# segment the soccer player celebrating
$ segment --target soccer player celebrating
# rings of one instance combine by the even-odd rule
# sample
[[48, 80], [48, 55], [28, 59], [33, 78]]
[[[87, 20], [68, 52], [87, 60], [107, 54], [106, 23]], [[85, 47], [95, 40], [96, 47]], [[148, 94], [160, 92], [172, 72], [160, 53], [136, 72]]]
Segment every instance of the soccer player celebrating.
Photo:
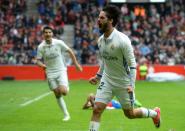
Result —
[[[60, 40], [53, 38], [53, 31], [51, 27], [47, 26], [46, 25], [43, 29], [43, 35], [44, 39], [40, 44], [38, 47], [37, 56], [35, 59], [35, 63], [44, 69], [46, 73], [48, 81], [49, 87], [54, 93], [55, 95], [60, 108], [61, 108], [64, 113], [64, 116], [63, 121], [68, 121], [70, 118], [70, 116], [65, 103], [63, 96], [67, 95], [67, 94], [69, 90], [67, 72], [67, 68], [65, 63], [64, 54], [66, 52], [68, 52], [70, 56], [78, 71], [82, 71], [82, 68], [77, 61], [75, 56], [72, 50], [61, 40]], [[43, 59], [43, 62], [40, 60]]]
[[107, 5], [109, 6], [104, 7], [102, 11], [100, 11], [97, 23], [101, 32], [103, 33], [98, 40], [99, 51], [100, 55], [101, 62], [100, 67], [96, 75], [89, 80], [90, 83], [96, 85], [100, 80], [100, 83], [96, 93], [95, 100], [95, 104], [93, 108], [93, 111], [89, 127], [89, 131], [98, 131], [100, 124], [100, 119], [102, 114], [106, 107], [107, 103], [111, 101], [115, 95], [122, 106], [122, 109], [126, 117], [130, 119], [139, 118], [152, 118], [155, 125], [158, 129], [160, 126], [160, 108], [157, 107], [153, 109], [148, 109], [143, 107], [139, 108], [134, 108], [133, 106], [135, 98], [134, 90], [135, 86], [136, 70], [136, 63], [133, 50], [130, 39], [124, 34], [118, 31], [115, 27], [119, 19], [120, 14], [120, 10], [116, 6], [112, 5]]

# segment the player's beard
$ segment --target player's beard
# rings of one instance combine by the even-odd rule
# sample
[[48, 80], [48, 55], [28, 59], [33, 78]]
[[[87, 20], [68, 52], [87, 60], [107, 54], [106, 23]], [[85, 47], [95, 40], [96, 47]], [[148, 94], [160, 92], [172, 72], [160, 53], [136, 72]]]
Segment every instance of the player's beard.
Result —
[[103, 23], [105, 24], [99, 24], [99, 26], [100, 32], [105, 33], [108, 29], [108, 23]]

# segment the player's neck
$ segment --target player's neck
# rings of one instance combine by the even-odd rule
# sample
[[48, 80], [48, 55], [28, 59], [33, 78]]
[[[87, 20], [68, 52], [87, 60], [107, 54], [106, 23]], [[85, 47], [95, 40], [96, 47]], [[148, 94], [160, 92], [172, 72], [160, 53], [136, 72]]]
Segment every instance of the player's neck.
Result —
[[115, 29], [112, 27], [104, 33], [104, 37], [107, 38], [108, 38], [113, 31]]
[[49, 40], [45, 40], [46, 44], [51, 44], [52, 43], [52, 39], [47, 39]]

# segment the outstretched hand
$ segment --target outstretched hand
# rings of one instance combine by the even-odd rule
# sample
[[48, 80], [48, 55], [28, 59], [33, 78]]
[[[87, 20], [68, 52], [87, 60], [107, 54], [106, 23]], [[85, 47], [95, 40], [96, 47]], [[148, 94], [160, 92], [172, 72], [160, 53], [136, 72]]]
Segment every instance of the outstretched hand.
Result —
[[96, 85], [99, 81], [99, 80], [96, 76], [94, 77], [93, 77], [89, 79], [89, 83], [93, 84], [91, 85]]

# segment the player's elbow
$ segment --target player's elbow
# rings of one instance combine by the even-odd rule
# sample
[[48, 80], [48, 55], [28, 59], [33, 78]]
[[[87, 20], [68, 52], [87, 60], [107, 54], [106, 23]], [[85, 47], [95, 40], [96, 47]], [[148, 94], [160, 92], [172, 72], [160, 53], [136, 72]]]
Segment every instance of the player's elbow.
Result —
[[74, 54], [72, 49], [70, 48], [66, 51], [70, 54], [68, 55], [73, 55]]
[[33, 58], [32, 61], [34, 64], [37, 64], [38, 60], [35, 58]]

